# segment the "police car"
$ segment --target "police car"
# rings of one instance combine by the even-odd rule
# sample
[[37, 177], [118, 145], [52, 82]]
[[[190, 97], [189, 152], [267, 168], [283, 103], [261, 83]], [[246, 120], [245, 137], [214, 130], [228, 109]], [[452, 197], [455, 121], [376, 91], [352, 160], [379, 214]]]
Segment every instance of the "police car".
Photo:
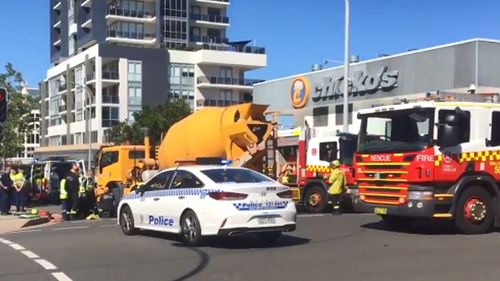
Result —
[[135, 234], [138, 229], [144, 229], [181, 234], [185, 243], [194, 246], [200, 244], [205, 236], [232, 236], [250, 233], [255, 233], [266, 242], [273, 242], [279, 239], [282, 232], [294, 231], [296, 227], [296, 211], [291, 192], [289, 188], [261, 174], [247, 168], [217, 166], [183, 166], [159, 172], [138, 189], [122, 199], [118, 207], [118, 222], [124, 234], [129, 235]]

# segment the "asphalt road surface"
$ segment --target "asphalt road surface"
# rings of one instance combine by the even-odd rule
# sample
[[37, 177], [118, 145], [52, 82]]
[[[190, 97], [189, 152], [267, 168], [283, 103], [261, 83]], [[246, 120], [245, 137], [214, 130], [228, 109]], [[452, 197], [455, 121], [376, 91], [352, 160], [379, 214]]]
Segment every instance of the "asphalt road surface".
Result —
[[267, 247], [254, 238], [211, 239], [205, 247], [189, 248], [182, 245], [176, 236], [149, 232], [130, 237], [124, 236], [112, 220], [67, 222], [33, 230], [2, 235], [0, 241], [0, 281], [74, 280], [91, 281], [110, 280], [274, 280], [426, 280], [500, 280], [499, 258], [500, 246], [500, 233], [471, 236], [458, 235], [446, 224], [428, 223], [417, 225], [409, 233], [389, 231], [375, 216], [350, 214], [337, 217], [326, 215], [303, 215], [298, 218], [298, 231], [284, 235], [277, 246]]

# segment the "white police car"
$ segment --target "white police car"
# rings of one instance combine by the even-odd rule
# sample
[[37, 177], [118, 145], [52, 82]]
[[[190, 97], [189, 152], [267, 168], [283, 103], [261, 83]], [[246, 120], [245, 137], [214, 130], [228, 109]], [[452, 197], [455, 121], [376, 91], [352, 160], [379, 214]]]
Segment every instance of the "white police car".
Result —
[[163, 170], [158, 173], [137, 190], [122, 199], [118, 208], [119, 217], [118, 222], [125, 235], [135, 234], [140, 229], [177, 233], [181, 234], [185, 243], [189, 245], [197, 245], [201, 243], [204, 236], [218, 235], [227, 236], [255, 233], [262, 239], [268, 242], [274, 242], [279, 238], [282, 232], [294, 231], [296, 227], [296, 211], [291, 192], [289, 188], [257, 172], [244, 168], [213, 166], [189, 166]]

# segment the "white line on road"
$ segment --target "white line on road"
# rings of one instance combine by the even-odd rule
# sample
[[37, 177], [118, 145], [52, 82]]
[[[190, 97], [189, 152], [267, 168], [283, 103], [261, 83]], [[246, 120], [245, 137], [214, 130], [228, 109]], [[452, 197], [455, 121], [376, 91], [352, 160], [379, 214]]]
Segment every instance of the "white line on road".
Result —
[[48, 261], [44, 259], [35, 259], [34, 261], [41, 265], [44, 269], [49, 270], [53, 270], [57, 269], [57, 267]]
[[57, 228], [51, 229], [54, 231], [61, 230], [65, 230], [80, 229], [91, 228], [88, 226], [77, 226], [73, 227], [67, 227]]
[[59, 281], [72, 281], [72, 279], [68, 277], [65, 273], [61, 272], [55, 272], [51, 274]]
[[10, 241], [5, 239], [0, 238], [0, 242], [1, 242], [8, 245], [11, 244], [12, 244], [14, 243]]
[[102, 228], [106, 228], [115, 227], [118, 225], [101, 225], [98, 227]]
[[301, 214], [297, 215], [297, 217], [320, 217], [328, 215], [329, 214]]
[[10, 246], [14, 249], [20, 251], [20, 250], [24, 250], [26, 249], [22, 246], [16, 243], [11, 244], [8, 246]]
[[30, 230], [24, 230], [16, 231], [8, 233], [6, 234], [13, 234], [24, 233], [39, 232], [43, 230], [41, 229], [34, 229]]
[[38, 258], [39, 258], [39, 256], [33, 252], [28, 250], [25, 250], [20, 252], [26, 256], [31, 259]]

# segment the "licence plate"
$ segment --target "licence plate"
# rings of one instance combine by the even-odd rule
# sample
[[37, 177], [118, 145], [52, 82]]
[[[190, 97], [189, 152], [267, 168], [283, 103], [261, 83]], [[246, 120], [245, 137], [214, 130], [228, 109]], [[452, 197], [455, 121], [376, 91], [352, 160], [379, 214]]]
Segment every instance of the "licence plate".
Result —
[[376, 207], [375, 209], [374, 207], [374, 213], [380, 215], [386, 215], [387, 213], [387, 208], [380, 208]]
[[258, 219], [258, 224], [262, 225], [263, 224], [274, 224], [276, 223], [276, 219], [273, 217], [261, 217], [259, 218]]

